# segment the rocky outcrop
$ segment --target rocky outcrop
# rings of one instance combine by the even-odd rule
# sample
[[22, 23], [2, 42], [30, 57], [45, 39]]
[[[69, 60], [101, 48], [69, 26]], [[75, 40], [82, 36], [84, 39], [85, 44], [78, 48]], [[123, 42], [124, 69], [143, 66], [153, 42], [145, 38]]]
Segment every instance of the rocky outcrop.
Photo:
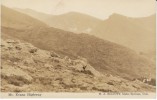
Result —
[[89, 64], [83, 60], [79, 59], [78, 60], [74, 60], [72, 61], [72, 65], [68, 67], [71, 67], [75, 69], [77, 71], [85, 73], [90, 74], [97, 77], [102, 76], [104, 76], [97, 71]]
[[4, 92], [32, 92], [36, 91], [45, 92], [99, 92], [131, 92], [129, 91], [136, 92], [141, 92], [139, 91], [146, 92], [155, 92], [155, 87], [141, 82], [131, 81], [126, 80], [122, 78], [113, 76], [111, 75], [103, 75], [92, 67], [85, 58], [79, 57], [78, 58], [73, 60], [66, 56], [62, 58], [59, 55], [52, 51], [51, 52], [39, 49], [28, 43], [22, 42], [15, 40], [2, 40], [1, 46], [2, 56], [2, 65], [1, 67], [2, 71], [1, 75], [2, 77], [2, 85], [1, 90]]

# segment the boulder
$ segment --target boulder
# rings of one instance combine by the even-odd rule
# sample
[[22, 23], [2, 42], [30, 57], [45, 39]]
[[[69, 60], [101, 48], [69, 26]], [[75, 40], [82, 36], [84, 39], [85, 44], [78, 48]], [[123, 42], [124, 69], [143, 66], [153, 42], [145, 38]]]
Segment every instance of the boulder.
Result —
[[58, 54], [52, 51], [50, 53], [51, 57], [60, 57]]
[[30, 53], [34, 53], [38, 51], [37, 50], [36, 48], [33, 48], [29, 50]]

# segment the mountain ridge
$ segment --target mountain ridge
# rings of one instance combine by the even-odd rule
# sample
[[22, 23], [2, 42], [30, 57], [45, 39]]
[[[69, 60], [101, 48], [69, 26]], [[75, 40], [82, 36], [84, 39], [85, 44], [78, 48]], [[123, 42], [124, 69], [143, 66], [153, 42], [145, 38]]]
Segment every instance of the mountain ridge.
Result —
[[[3, 13], [1, 16], [2, 20], [3, 19], [1, 23], [4, 25], [2, 26], [8, 26], [8, 25], [13, 28], [23, 29], [27, 28], [42, 27], [46, 27], [48, 26], [44, 23], [36, 19], [29, 16], [27, 16], [24, 14], [16, 12], [13, 10], [7, 7], [2, 5], [1, 8], [1, 13]], [[8, 17], [11, 16], [13, 17], [14, 20], [12, 20]], [[14, 23], [18, 22], [18, 25], [14, 24]], [[22, 20], [23, 20], [23, 22], [19, 22]], [[10, 21], [5, 21], [5, 20], [9, 20]], [[12, 16], [13, 14], [15, 16]], [[26, 20], [28, 21], [25, 21]]]

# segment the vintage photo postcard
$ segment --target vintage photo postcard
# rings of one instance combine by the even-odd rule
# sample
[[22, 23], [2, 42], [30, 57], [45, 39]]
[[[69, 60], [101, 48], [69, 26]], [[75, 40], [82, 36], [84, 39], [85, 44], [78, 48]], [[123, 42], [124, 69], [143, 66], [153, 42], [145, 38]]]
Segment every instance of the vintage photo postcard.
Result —
[[0, 70], [1, 80], [1, 98], [155, 98], [156, 96], [156, 0], [1, 0], [1, 42], [0, 46], [1, 54], [1, 66]]

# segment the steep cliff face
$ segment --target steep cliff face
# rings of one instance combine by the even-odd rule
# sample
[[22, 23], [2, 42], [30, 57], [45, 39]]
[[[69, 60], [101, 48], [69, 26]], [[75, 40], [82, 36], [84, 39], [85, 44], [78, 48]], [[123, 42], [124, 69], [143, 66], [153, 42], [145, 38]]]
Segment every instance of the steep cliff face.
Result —
[[24, 92], [29, 91], [33, 92], [37, 91], [44, 92], [99, 92], [97, 91], [105, 92], [122, 91], [120, 92], [127, 91], [127, 92], [131, 91], [135, 92], [140, 91], [144, 92], [145, 91], [151, 92], [155, 92], [155, 87], [146, 84], [136, 80], [137, 81], [130, 81], [123, 79], [119, 77], [115, 77], [111, 75], [103, 75], [97, 71], [89, 64], [87, 60], [81, 57], [78, 57], [78, 59], [73, 60], [66, 56], [67, 57], [60, 57], [59, 55], [52, 51], [47, 51], [39, 49], [28, 43], [17, 40], [5, 39], [6, 40], [2, 40], [1, 46], [2, 56], [2, 64], [1, 68], [2, 74], [1, 72], [2, 78], [2, 85], [1, 90], [4, 92]]

